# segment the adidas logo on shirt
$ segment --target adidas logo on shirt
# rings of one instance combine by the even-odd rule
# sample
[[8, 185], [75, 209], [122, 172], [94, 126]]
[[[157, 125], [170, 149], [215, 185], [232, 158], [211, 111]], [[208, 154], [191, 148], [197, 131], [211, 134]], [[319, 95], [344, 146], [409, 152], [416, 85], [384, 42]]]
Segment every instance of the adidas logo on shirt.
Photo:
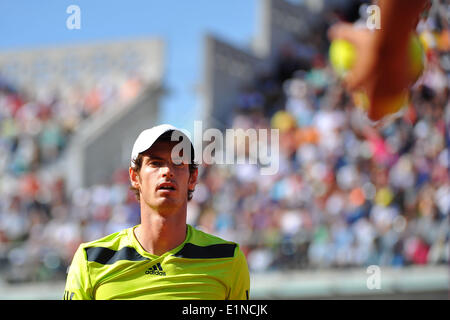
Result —
[[145, 274], [157, 275], [162, 276], [166, 276], [166, 272], [164, 272], [160, 264], [161, 263], [158, 263], [147, 269], [147, 271], [145, 271]]

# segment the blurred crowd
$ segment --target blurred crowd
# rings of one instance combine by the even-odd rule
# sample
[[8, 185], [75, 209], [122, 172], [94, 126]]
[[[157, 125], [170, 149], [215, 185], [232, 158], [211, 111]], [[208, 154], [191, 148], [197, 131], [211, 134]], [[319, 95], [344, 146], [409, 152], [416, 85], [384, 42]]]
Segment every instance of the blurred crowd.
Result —
[[[449, 262], [450, 163], [449, 46], [449, 30], [436, 15], [431, 15], [419, 24], [419, 31], [426, 49], [426, 71], [412, 90], [410, 104], [399, 117], [377, 129], [369, 125], [362, 111], [355, 107], [351, 96], [346, 92], [327, 62], [325, 34], [311, 34], [311, 38], [288, 43], [280, 49], [278, 64], [271, 70], [259, 74], [253, 83], [247, 84], [236, 100], [233, 128], [277, 128], [280, 133], [280, 158], [278, 174], [262, 176], [257, 165], [200, 165], [199, 180], [192, 200], [188, 204], [188, 222], [200, 229], [240, 243], [246, 255], [251, 272], [278, 270], [360, 267], [375, 264], [381, 266], [396, 266], [442, 264]], [[63, 174], [37, 172], [51, 158], [58, 158], [75, 127], [64, 126], [64, 116], [56, 111], [60, 101], [45, 103], [27, 100], [22, 94], [3, 84], [0, 88], [0, 127], [2, 131], [0, 142], [1, 193], [0, 208], [0, 271], [6, 281], [29, 281], [62, 279], [79, 243], [93, 240], [139, 223], [139, 206], [130, 188], [127, 168], [118, 169], [113, 175], [110, 184], [78, 189], [68, 195]]]
[[[85, 237], [77, 234], [78, 223], [91, 225], [88, 216], [86, 222], [82, 222], [82, 216], [74, 212], [65, 186], [64, 173], [55, 170], [55, 164], [60, 161], [74, 134], [87, 120], [113, 109], [124, 105], [136, 97], [145, 86], [145, 81], [135, 72], [124, 71], [123, 75], [100, 79], [91, 87], [78, 84], [56, 86], [51, 90], [42, 85], [34, 87], [26, 87], [2, 75], [0, 70], [0, 222], [0, 270], [7, 270], [7, 278], [16, 281], [35, 279], [45, 279], [65, 271], [66, 265], [73, 255], [72, 246], [77, 246]], [[78, 216], [72, 221], [74, 215]]]
[[96, 114], [121, 104], [125, 104], [138, 95], [144, 84], [142, 79], [136, 75], [130, 74], [123, 77], [112, 77], [108, 80], [100, 79], [94, 86], [87, 88], [78, 88], [75, 83], [66, 88], [56, 87], [51, 91], [41, 86], [34, 88], [23, 88], [21, 84], [12, 82], [3, 77], [0, 69], [0, 128], [1, 132], [0, 149], [0, 171], [17, 176], [38, 169], [51, 163], [58, 159], [69, 142], [71, 136], [79, 127], [82, 122]]

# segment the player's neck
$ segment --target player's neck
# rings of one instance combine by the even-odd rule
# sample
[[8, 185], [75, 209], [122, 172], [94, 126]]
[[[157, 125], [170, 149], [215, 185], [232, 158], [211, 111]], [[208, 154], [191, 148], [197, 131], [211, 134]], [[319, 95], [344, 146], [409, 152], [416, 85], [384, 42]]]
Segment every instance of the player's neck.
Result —
[[178, 213], [163, 214], [147, 208], [142, 214], [142, 207], [141, 210], [141, 223], [135, 230], [135, 235], [138, 241], [145, 250], [151, 254], [159, 256], [173, 249], [182, 243], [186, 237], [186, 208], [181, 208]]

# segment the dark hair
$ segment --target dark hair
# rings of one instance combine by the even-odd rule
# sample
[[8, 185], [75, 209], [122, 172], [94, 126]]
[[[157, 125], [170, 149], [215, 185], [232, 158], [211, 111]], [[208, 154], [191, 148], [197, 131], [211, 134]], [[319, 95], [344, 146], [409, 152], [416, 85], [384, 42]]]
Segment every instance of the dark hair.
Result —
[[[140, 153], [132, 162], [132, 167], [131, 165], [132, 170], [136, 172], [139, 176], [140, 169], [141, 171], [143, 159], [148, 149]], [[194, 160], [195, 155], [194, 154], [194, 149], [191, 143], [191, 160], [189, 164], [189, 172], [191, 176], [198, 167]], [[172, 141], [171, 137], [173, 130], [166, 132], [159, 137], [156, 141]], [[138, 188], [131, 186], [130, 188], [134, 193], [136, 197], [138, 202], [140, 201], [140, 193]], [[188, 189], [187, 198], [189, 202], [193, 198], [193, 194], [194, 190]]]

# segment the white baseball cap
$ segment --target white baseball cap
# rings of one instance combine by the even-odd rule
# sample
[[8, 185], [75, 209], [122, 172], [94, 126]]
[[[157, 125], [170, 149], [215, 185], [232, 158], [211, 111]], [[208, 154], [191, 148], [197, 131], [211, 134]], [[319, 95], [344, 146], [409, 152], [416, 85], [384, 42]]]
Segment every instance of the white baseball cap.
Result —
[[139, 154], [149, 149], [160, 136], [169, 131], [174, 131], [181, 132], [182, 136], [186, 137], [193, 147], [192, 142], [186, 133], [181, 129], [175, 127], [175, 126], [168, 124], [161, 124], [148, 129], [142, 131], [137, 138], [133, 146], [131, 157], [131, 166], [133, 165], [133, 161], [136, 159]]

